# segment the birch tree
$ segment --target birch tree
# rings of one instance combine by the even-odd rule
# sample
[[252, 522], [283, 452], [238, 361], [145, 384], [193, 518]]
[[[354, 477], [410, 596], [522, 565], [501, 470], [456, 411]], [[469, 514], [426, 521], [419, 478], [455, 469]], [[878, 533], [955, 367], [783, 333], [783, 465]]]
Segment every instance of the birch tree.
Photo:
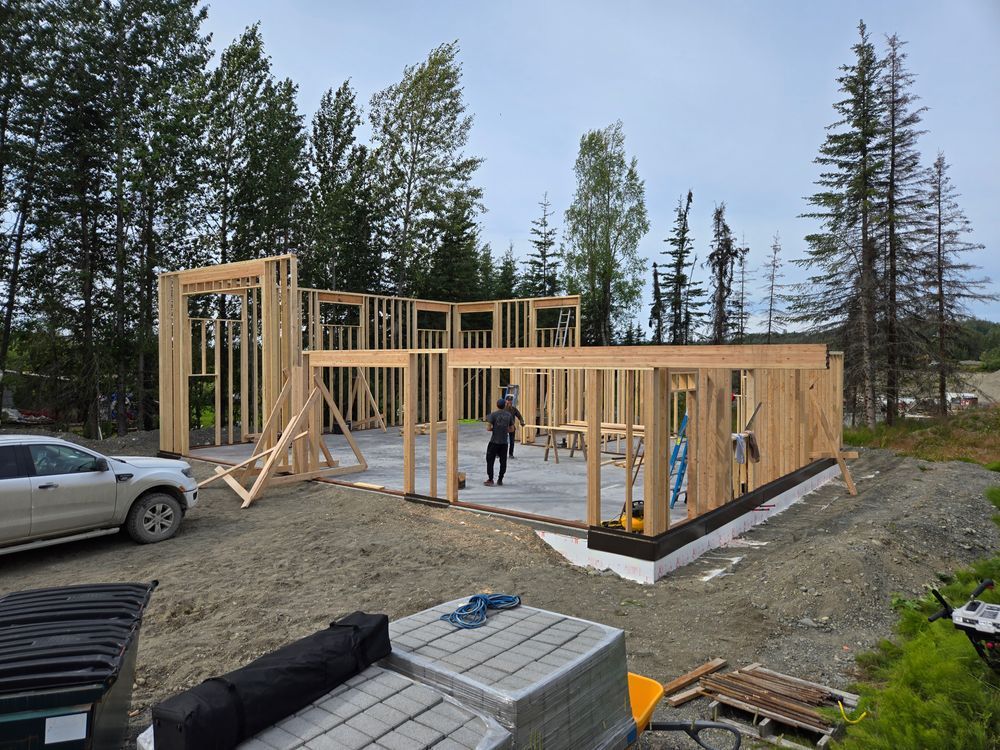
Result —
[[568, 291], [582, 295], [583, 335], [584, 343], [611, 345], [631, 324], [641, 298], [645, 260], [638, 255], [638, 244], [649, 229], [643, 181], [639, 177], [636, 158], [626, 156], [623, 124], [619, 121], [603, 129], [590, 131], [581, 138], [579, 152], [575, 165], [576, 187], [573, 202], [566, 212], [565, 272]]
[[456, 41], [435, 48], [423, 63], [405, 68], [402, 81], [374, 94], [370, 106], [373, 158], [377, 174], [380, 225], [377, 231], [384, 244], [383, 254], [387, 265], [389, 286], [397, 294], [404, 296], [420, 295], [426, 282], [432, 251], [439, 239], [440, 219], [456, 191], [467, 195], [459, 202], [479, 208], [482, 192], [472, 184], [472, 177], [483, 160], [464, 154], [474, 118], [467, 113], [461, 85], [461, 66], [457, 58], [460, 50]]

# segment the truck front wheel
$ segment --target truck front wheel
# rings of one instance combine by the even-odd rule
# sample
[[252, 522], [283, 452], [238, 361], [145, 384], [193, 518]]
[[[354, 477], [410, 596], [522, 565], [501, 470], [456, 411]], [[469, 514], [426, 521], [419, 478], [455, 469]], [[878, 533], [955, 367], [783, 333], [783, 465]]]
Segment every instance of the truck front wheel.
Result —
[[159, 542], [171, 538], [178, 530], [182, 516], [181, 504], [173, 497], [165, 493], [154, 492], [144, 496], [135, 502], [131, 508], [126, 519], [125, 526], [128, 533], [137, 543], [144, 544]]

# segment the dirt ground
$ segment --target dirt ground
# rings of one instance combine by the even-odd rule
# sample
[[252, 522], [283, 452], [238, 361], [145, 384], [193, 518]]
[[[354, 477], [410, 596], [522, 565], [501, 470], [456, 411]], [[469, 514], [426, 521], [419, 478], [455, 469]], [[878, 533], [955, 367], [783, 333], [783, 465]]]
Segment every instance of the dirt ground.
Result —
[[[150, 705], [207, 677], [229, 671], [278, 646], [325, 626], [330, 620], [358, 609], [398, 617], [479, 591], [519, 594], [526, 604], [602, 622], [626, 630], [629, 669], [665, 682], [713, 657], [725, 657], [733, 667], [757, 661], [770, 668], [840, 687], [855, 680], [854, 655], [890, 635], [895, 618], [889, 603], [894, 594], [917, 595], [944, 573], [997, 549], [1000, 538], [982, 491], [1000, 477], [976, 465], [955, 462], [932, 464], [871, 449], [851, 464], [861, 494], [853, 499], [839, 480], [831, 482], [730, 547], [716, 552], [648, 587], [568, 565], [527, 527], [495, 517], [408, 503], [398, 498], [314, 483], [275, 488], [249, 510], [240, 510], [237, 498], [224, 487], [207, 487], [174, 540], [140, 547], [121, 534], [0, 558], [0, 592], [84, 582], [160, 581], [143, 624], [133, 703], [133, 735], [148, 724]], [[155, 433], [102, 443], [107, 453], [156, 453]], [[707, 700], [698, 700], [679, 710], [660, 707], [657, 719], [692, 717], [705, 711]], [[686, 738], [671, 735], [646, 741], [648, 748], [694, 748]], [[208, 477], [211, 466], [195, 463], [197, 476]]]

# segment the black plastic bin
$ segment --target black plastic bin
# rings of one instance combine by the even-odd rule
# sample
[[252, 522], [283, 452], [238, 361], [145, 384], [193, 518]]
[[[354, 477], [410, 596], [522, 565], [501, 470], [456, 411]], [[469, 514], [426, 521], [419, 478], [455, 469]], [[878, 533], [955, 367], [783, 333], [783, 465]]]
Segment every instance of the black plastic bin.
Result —
[[126, 736], [141, 618], [156, 583], [144, 584], [100, 584], [25, 591], [0, 597], [0, 750], [51, 748], [55, 750], [119, 750]]

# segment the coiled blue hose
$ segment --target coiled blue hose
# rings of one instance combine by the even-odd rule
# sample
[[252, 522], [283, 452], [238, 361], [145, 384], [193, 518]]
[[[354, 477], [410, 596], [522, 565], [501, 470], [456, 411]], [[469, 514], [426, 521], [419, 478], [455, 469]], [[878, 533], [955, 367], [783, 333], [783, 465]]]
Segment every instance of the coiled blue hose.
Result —
[[463, 605], [450, 614], [441, 616], [441, 620], [447, 621], [460, 628], [467, 629], [478, 628], [487, 622], [487, 609], [511, 609], [519, 606], [521, 602], [520, 597], [515, 595], [497, 594], [488, 595], [484, 594], [478, 594], [472, 596], [467, 604]]

